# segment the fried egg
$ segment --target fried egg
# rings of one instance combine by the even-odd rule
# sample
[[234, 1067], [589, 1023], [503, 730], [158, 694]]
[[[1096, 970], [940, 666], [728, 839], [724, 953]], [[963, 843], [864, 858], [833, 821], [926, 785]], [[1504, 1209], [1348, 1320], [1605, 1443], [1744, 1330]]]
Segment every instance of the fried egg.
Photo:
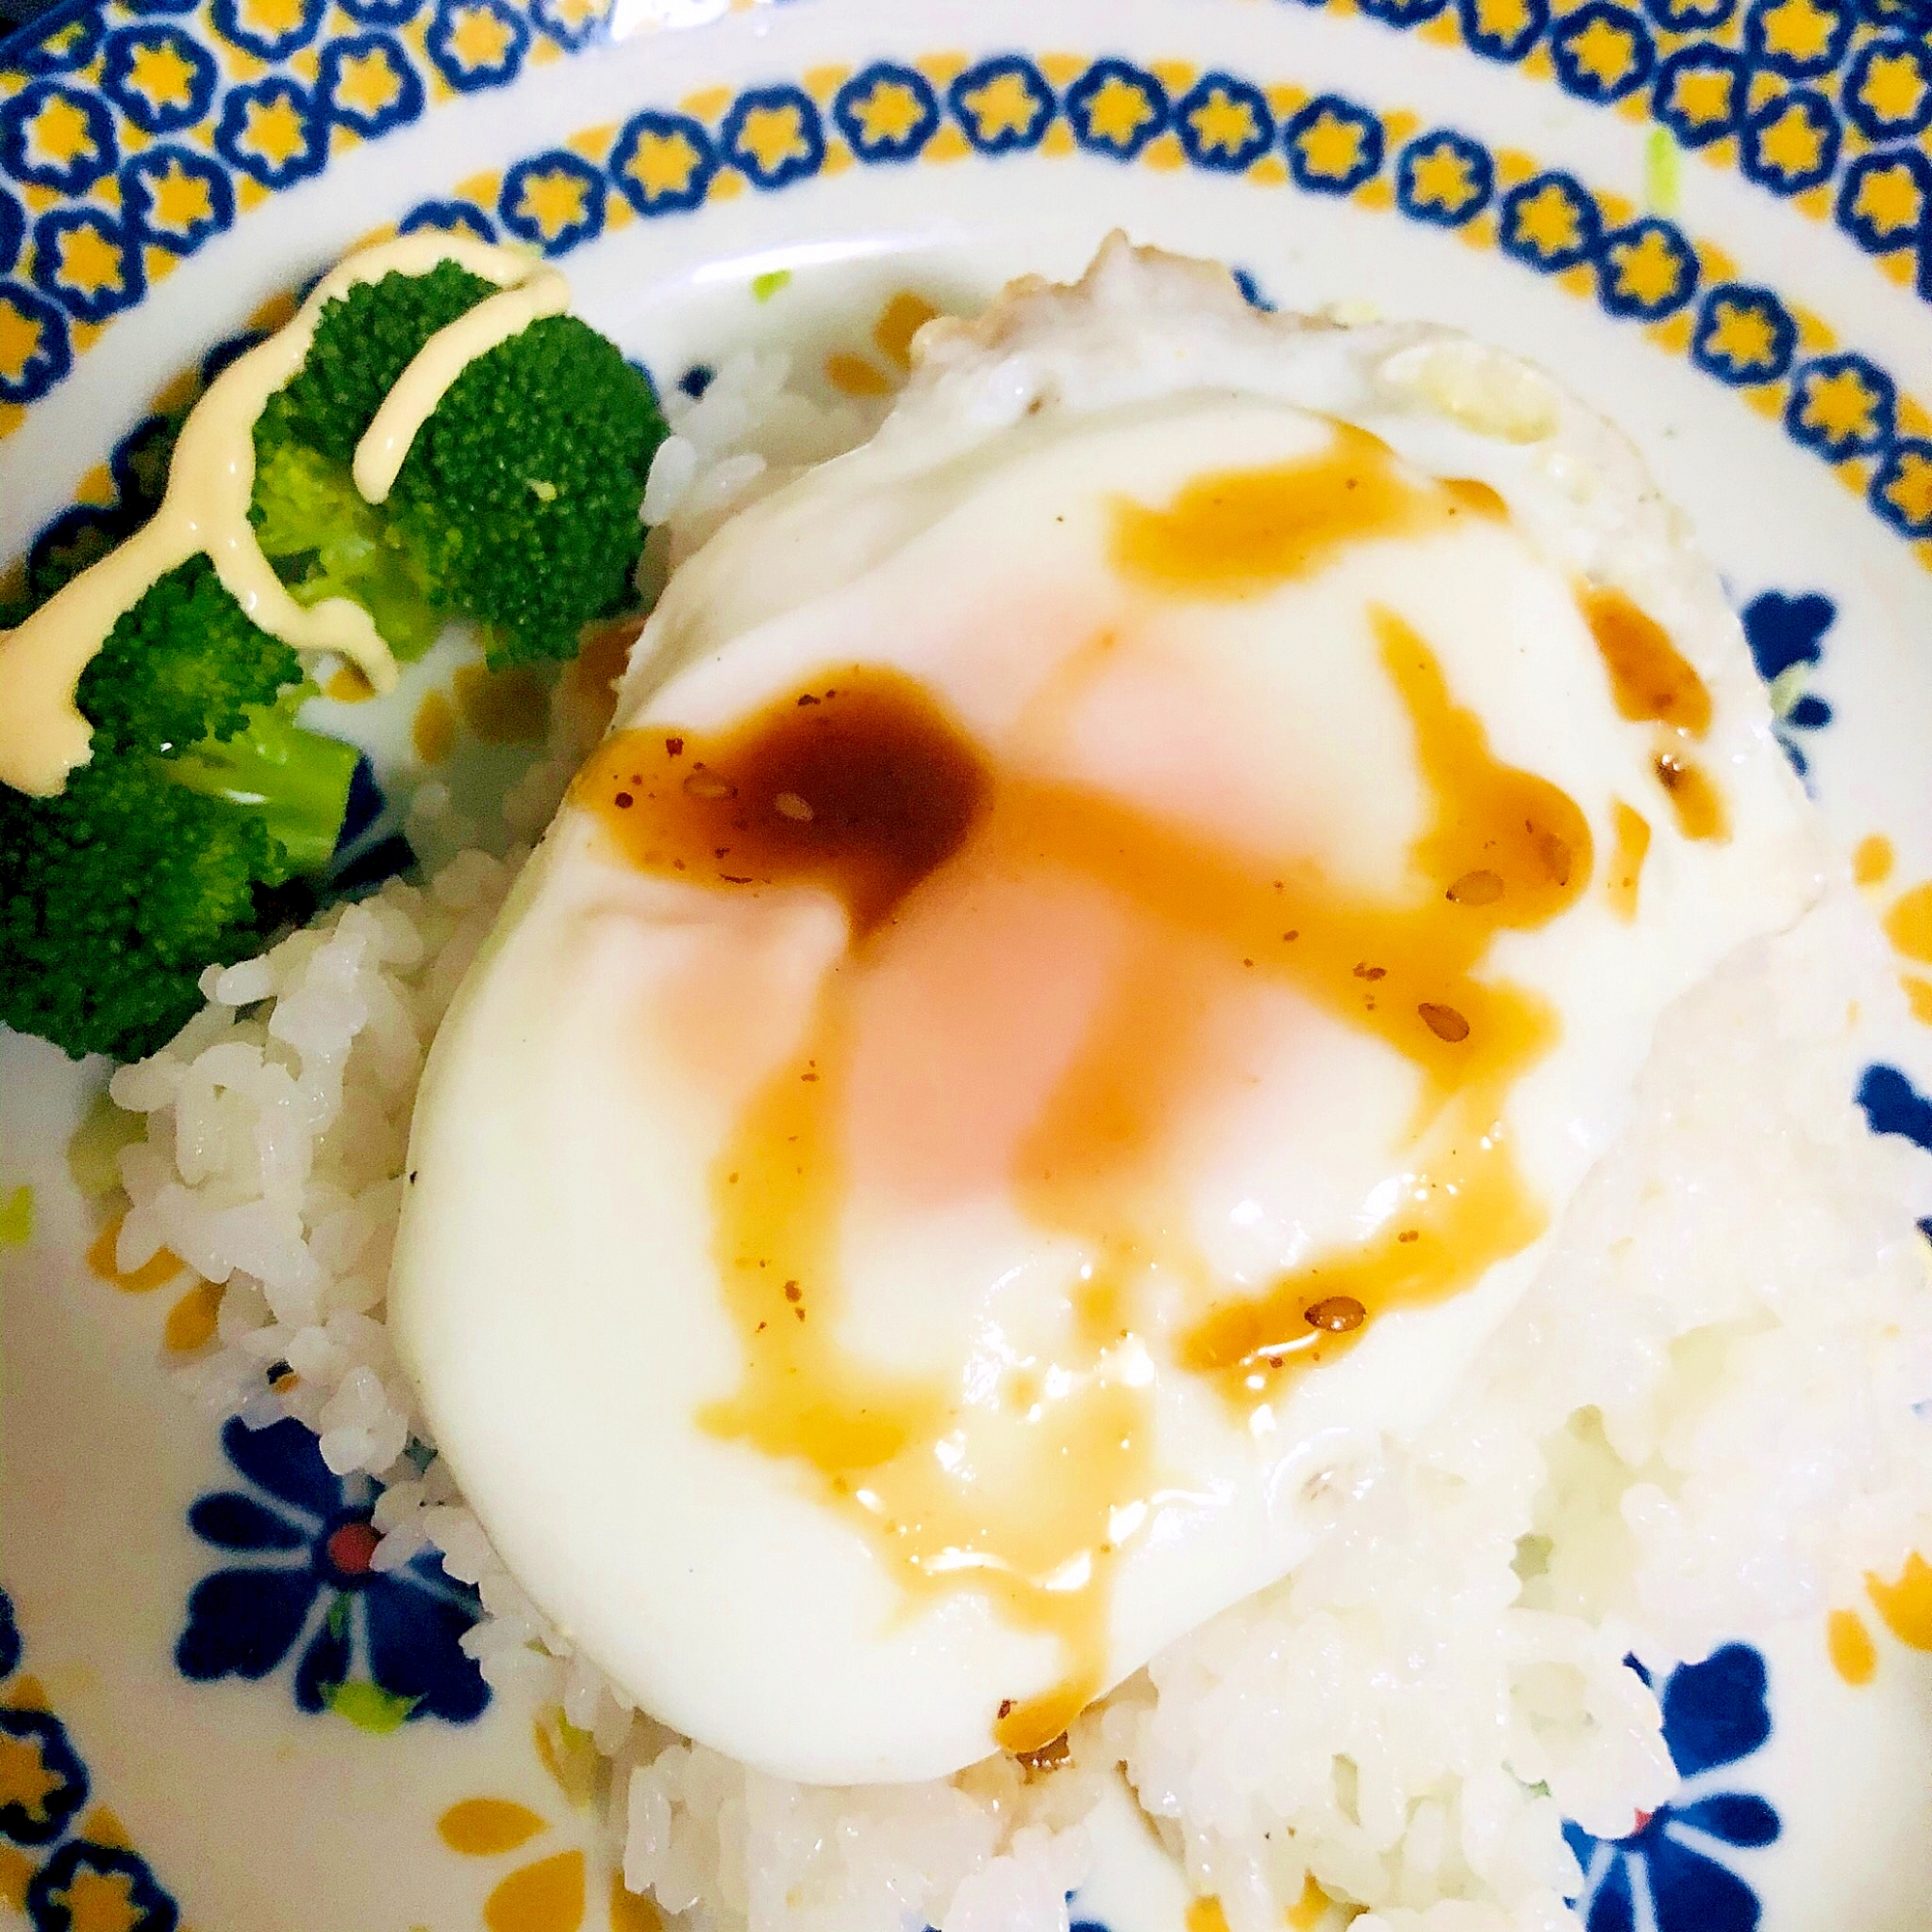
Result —
[[997, 1749], [1045, 1755], [1076, 1713], [1180, 1634], [1293, 1568], [1373, 1474], [1381, 1445], [1422, 1427], [1532, 1280], [1569, 1197], [1619, 1129], [1660, 1012], [1743, 942], [1789, 923], [1818, 892], [1822, 854], [1721, 591], [1617, 435], [1524, 364], [1427, 326], [1339, 327], [1253, 312], [1222, 271], [1113, 242], [1077, 287], [1016, 284], [979, 322], [929, 325], [909, 388], [874, 439], [744, 509], [675, 573], [636, 649], [611, 733], [583, 768], [436, 1039], [415, 1118], [390, 1322], [441, 1453], [512, 1573], [571, 1641], [653, 1717], [755, 1768], [812, 1782], [944, 1776]]

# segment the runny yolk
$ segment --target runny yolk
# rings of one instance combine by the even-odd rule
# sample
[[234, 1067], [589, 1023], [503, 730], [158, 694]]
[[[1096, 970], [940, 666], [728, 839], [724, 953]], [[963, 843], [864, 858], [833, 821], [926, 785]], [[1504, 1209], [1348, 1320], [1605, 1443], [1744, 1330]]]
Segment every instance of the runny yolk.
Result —
[[1592, 586], [1580, 592], [1577, 600], [1599, 648], [1620, 714], [1631, 723], [1657, 723], [1671, 733], [1652, 758], [1652, 771], [1672, 808], [1680, 833], [1688, 839], [1721, 841], [1729, 838], [1729, 815], [1720, 792], [1705, 771], [1689, 756], [1688, 742], [1706, 735], [1714, 714], [1709, 691], [1696, 669], [1678, 651], [1667, 632], [1622, 591]]
[[[1187, 1285], [1195, 1313], [1174, 1352], [1245, 1412], [1290, 1377], [1348, 1350], [1381, 1313], [1450, 1296], [1541, 1234], [1545, 1217], [1498, 1123], [1511, 1086], [1554, 1041], [1555, 1020], [1537, 998], [1476, 972], [1496, 931], [1541, 926], [1577, 901], [1593, 873], [1591, 830], [1574, 802], [1546, 781], [1494, 759], [1478, 717], [1457, 703], [1428, 644], [1390, 611], [1372, 615], [1382, 667], [1408, 718], [1427, 807], [1404, 891], [1381, 898], [1330, 877], [1315, 854], [1255, 856], [1092, 787], [1001, 762], [910, 677], [879, 666], [832, 670], [724, 730], [631, 729], [605, 741], [571, 794], [638, 867], [724, 894], [813, 887], [845, 907], [850, 945], [821, 984], [806, 1043], [745, 1106], [711, 1170], [715, 1256], [745, 1365], [737, 1389], [700, 1412], [701, 1427], [813, 1471], [825, 1498], [864, 1528], [911, 1598], [979, 1589], [1016, 1626], [1061, 1639], [1065, 1672], [1052, 1691], [989, 1713], [999, 1744], [1020, 1753], [1047, 1747], [1103, 1686], [1111, 1570], [1160, 1496], [1142, 1293], [1155, 1266]], [[1016, 1401], [966, 1404], [950, 1385], [875, 1367], [840, 1337], [840, 1230], [851, 1191], [856, 1015], [869, 979], [960, 880], [1073, 882], [1118, 909], [1124, 938], [1040, 1108], [1013, 1145], [1009, 1181], [1019, 1208], [1040, 1229], [1075, 1237], [1090, 1259], [1070, 1336]], [[1386, 1044], [1421, 1076], [1400, 1209], [1369, 1239], [1317, 1257], [1251, 1296], [1228, 1293], [1186, 1240], [1172, 1121], [1179, 1104], [1217, 1082], [1205, 1014], [1261, 979], [1289, 987], [1321, 1012]], [[1165, 511], [1118, 506], [1115, 554], [1123, 575], [1174, 594], [1209, 597], [1299, 573], [1320, 548], [1470, 513], [1470, 489], [1411, 482], [1374, 440], [1344, 431], [1315, 491], [1295, 469], [1201, 479]], [[1033, 994], [999, 983], [1003, 965], [923, 1004], [919, 1025], [963, 1033]], [[1332, 512], [1338, 489], [1364, 514]]]

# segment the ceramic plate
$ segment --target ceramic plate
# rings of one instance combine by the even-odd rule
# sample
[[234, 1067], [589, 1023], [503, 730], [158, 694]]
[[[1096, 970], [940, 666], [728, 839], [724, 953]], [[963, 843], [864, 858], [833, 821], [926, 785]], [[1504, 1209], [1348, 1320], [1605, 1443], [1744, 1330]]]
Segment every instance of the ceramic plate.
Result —
[[[748, 345], [786, 345], [801, 377], [829, 391], [886, 392], [902, 378], [908, 301], [969, 307], [1015, 270], [1075, 271], [1107, 228], [1231, 261], [1257, 303], [1341, 304], [1461, 324], [1548, 364], [1633, 434], [1726, 574], [1794, 762], [1861, 863], [1920, 1016], [1932, 1019], [1932, 50], [1910, 0], [1343, 0], [1321, 8], [1261, 0], [817, 0], [768, 10], [603, 0], [114, 0], [64, 8], [0, 50], [0, 546], [30, 578], [126, 530], [153, 498], [157, 418], [189, 395], [208, 358], [358, 238], [430, 222], [534, 244], [566, 265], [582, 311], [671, 384]], [[207, 1342], [213, 1293], [187, 1276], [117, 1278], [96, 1243], [115, 1213], [90, 1123], [103, 1070], [0, 1038], [5, 1465], [0, 1503], [0, 1918], [54, 1932], [557, 1932], [655, 1923], [612, 1886], [588, 1763], [549, 1714], [491, 1694], [457, 1647], [475, 1605], [433, 1567], [371, 1574], [368, 1485], [331, 1478], [296, 1424], [252, 1433], [196, 1409], [169, 1375]], [[1920, 1563], [1762, 1644], [1733, 1643], [1662, 1687], [1681, 1793], [1622, 1842], [1577, 1839], [1588, 1932], [1918, 1932], [1932, 1909], [1932, 1570]], [[368, 869], [399, 862], [385, 829], [425, 773], [487, 789], [515, 763], [518, 721], [467, 708], [455, 654], [428, 659], [382, 725], [341, 707], [374, 753]], [[1074, 1916], [1116, 1932], [1178, 1932], [1183, 1891], [1143, 1838], [1122, 1825]], [[1932, 1035], [1881, 1041], [1860, 1095], [1878, 1128], [1932, 1145]]]

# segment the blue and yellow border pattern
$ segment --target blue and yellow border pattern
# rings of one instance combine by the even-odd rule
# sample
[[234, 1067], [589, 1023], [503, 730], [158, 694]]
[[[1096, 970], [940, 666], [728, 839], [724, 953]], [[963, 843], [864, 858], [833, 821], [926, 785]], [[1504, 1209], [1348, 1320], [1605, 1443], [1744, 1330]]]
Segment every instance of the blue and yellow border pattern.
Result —
[[91, 1801], [91, 1777], [67, 1729], [47, 1707], [40, 1684], [22, 1670], [22, 1648], [11, 1603], [0, 1591], [0, 1901], [23, 1914], [35, 1932], [79, 1932], [109, 1925], [130, 1932], [178, 1932], [180, 1910], [110, 1811]]
[[604, 31], [605, 0], [123, 0], [67, 9], [0, 47], [0, 434], [16, 425], [22, 411], [59, 384], [108, 320], [139, 303], [150, 286], [268, 197], [319, 175], [345, 149], [413, 123], [438, 101], [510, 83], [530, 65], [568, 56]]
[[[837, 68], [648, 108], [414, 207], [401, 224], [450, 223], [562, 255], [628, 220], [667, 218], [745, 190], [770, 192], [856, 166], [894, 168], [984, 156], [1085, 154], [1153, 168], [1191, 169], [1374, 207], [1503, 254], [1634, 325], [1777, 420], [1932, 564], [1932, 417], [1885, 371], [1775, 290], [1741, 279], [1720, 252], [1673, 222], [1461, 129], [1343, 95], [1172, 63], [1005, 51]], [[321, 172], [335, 153], [414, 122], [438, 100], [508, 85], [531, 64], [566, 57], [602, 34], [607, 0], [107, 0], [7, 45], [0, 71], [0, 436], [64, 380], [103, 326], [247, 209]], [[1557, 14], [1545, 0], [1326, 0], [1328, 5], [1548, 79], [1572, 96], [1640, 118], [1837, 227], [1892, 273], [1932, 298], [1932, 63], [1918, 0], [1589, 0]]]
[[1156, 168], [1201, 170], [1379, 209], [1500, 253], [1635, 326], [1777, 421], [1794, 441], [1826, 463], [1932, 565], [1932, 417], [1872, 359], [1842, 348], [1823, 322], [1769, 288], [1740, 279], [1719, 248], [1691, 239], [1675, 223], [1465, 131], [1349, 97], [1171, 63], [1143, 68], [1117, 57], [1036, 56], [1006, 52], [975, 60], [958, 54], [824, 71], [785, 83], [695, 97], [673, 110], [646, 108], [620, 126], [592, 129], [410, 211], [400, 226], [451, 225], [563, 255], [628, 220], [668, 218], [746, 188], [770, 191], [856, 165], [894, 167], [1013, 154], [1088, 155]]
[[1679, 146], [1836, 226], [1891, 276], [1932, 296], [1932, 167], [1926, 156], [1932, 123], [1932, 6], [1918, 0], [1577, 0], [1565, 7], [1544, 0], [1312, 0], [1332, 13], [1360, 13], [1390, 27], [1550, 81], [1572, 98], [1651, 123]]

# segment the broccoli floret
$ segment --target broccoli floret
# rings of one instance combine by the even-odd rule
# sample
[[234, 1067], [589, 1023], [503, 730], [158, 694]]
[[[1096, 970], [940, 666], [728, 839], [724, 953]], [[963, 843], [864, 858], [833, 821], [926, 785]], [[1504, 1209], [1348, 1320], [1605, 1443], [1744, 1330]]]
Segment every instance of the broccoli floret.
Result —
[[94, 726], [90, 762], [71, 773], [62, 794], [40, 800], [0, 786], [0, 1022], [46, 1037], [75, 1056], [96, 1051], [132, 1058], [162, 1044], [197, 1009], [201, 969], [248, 954], [306, 898], [298, 878], [327, 863], [345, 813], [356, 754], [352, 747], [298, 728], [293, 718], [306, 689], [296, 654], [255, 627], [202, 556], [162, 577], [119, 622], [81, 677], [75, 701]]
[[436, 595], [484, 626], [496, 663], [574, 657], [583, 625], [616, 614], [628, 605], [644, 535], [639, 513], [652, 457], [667, 432], [648, 381], [610, 343], [576, 317], [543, 318], [466, 369], [427, 423], [400, 471], [393, 494], [404, 542], [429, 565]]
[[166, 774], [177, 785], [235, 807], [261, 823], [277, 852], [277, 876], [265, 876], [265, 884], [278, 884], [288, 877], [322, 873], [330, 864], [342, 834], [350, 788], [358, 756], [354, 747], [298, 726], [294, 714], [311, 687], [304, 684], [271, 703], [249, 706], [240, 729], [225, 739], [207, 738], [169, 762]]
[[258, 433], [257, 469], [251, 510], [257, 541], [298, 602], [307, 607], [330, 597], [347, 597], [364, 608], [394, 655], [412, 662], [436, 639], [445, 620], [411, 553], [393, 538], [391, 512], [366, 503], [355, 487], [348, 469], [307, 445], [290, 441], [269, 442]]
[[358, 442], [388, 392], [428, 339], [495, 291], [489, 282], [445, 260], [419, 276], [391, 273], [375, 282], [358, 283], [326, 306], [300, 371], [265, 406], [257, 434], [304, 444], [347, 469]]
[[[121, 621], [82, 676], [75, 700], [94, 727], [90, 758], [56, 798], [33, 799], [0, 786], [0, 1022], [49, 1037], [71, 1053], [141, 1054], [163, 1042], [196, 1009], [201, 970], [244, 955], [308, 897], [301, 879], [327, 867], [343, 823], [357, 753], [296, 726], [295, 713], [306, 690], [298, 657], [249, 621], [201, 556], [163, 577]], [[582, 627], [624, 608], [643, 539], [638, 514], [651, 459], [667, 432], [648, 380], [594, 330], [568, 317], [546, 317], [469, 363], [421, 430], [384, 506], [364, 502], [350, 474], [355, 448], [391, 387], [428, 339], [492, 292], [491, 284], [447, 262], [417, 277], [392, 273], [326, 305], [301, 371], [268, 404], [253, 430], [257, 469], [250, 514], [261, 547], [299, 603], [345, 596], [360, 604], [398, 658], [417, 656], [453, 616], [475, 621], [494, 664], [574, 656]], [[42, 597], [117, 534], [89, 525], [25, 586]]]
[[206, 738], [230, 738], [242, 726], [250, 707], [273, 704], [285, 687], [300, 683], [303, 673], [294, 651], [257, 627], [224, 587], [207, 557], [198, 557], [158, 580], [118, 623], [83, 672], [75, 695], [78, 707], [94, 727], [93, 753], [174, 754]]
[[266, 408], [256, 429], [257, 479], [253, 509], [259, 542], [300, 602], [340, 594], [360, 602], [398, 657], [416, 655], [448, 618], [466, 617], [479, 625], [493, 665], [573, 657], [582, 626], [624, 609], [643, 540], [638, 513], [651, 459], [667, 432], [648, 380], [601, 335], [574, 317], [543, 317], [465, 368], [415, 439], [385, 504], [365, 504], [349, 475], [355, 449], [388, 390], [429, 337], [493, 292], [490, 284], [446, 262], [417, 277], [393, 272], [325, 306], [304, 367]]

